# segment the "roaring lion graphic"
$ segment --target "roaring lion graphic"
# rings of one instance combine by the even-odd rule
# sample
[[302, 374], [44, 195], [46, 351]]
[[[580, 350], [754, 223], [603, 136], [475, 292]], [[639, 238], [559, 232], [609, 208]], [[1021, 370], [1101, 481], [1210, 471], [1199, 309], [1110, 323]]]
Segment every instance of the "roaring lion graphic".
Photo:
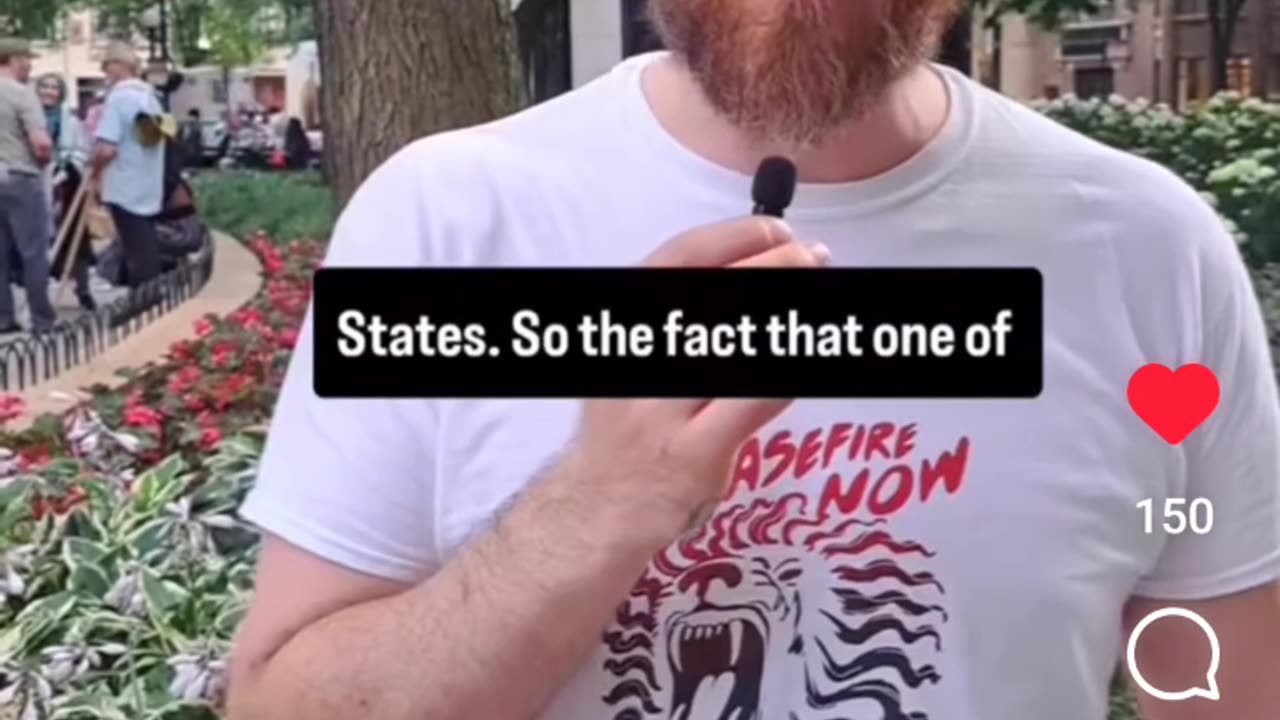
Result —
[[602, 700], [613, 709], [613, 720], [765, 720], [765, 707], [788, 707], [786, 720], [797, 720], [856, 701], [870, 701], [881, 708], [876, 720], [929, 720], [924, 713], [904, 711], [901, 686], [915, 688], [941, 680], [933, 665], [914, 665], [906, 650], [921, 645], [923, 653], [941, 651], [941, 636], [932, 621], [947, 621], [943, 607], [913, 598], [911, 594], [943, 595], [944, 587], [928, 572], [908, 572], [898, 561], [934, 556], [918, 543], [898, 541], [883, 529], [884, 521], [814, 517], [806, 512], [809, 498], [798, 493], [775, 499], [761, 499], [723, 509], [703, 529], [657, 556], [603, 636], [608, 654], [602, 668], [617, 680]]

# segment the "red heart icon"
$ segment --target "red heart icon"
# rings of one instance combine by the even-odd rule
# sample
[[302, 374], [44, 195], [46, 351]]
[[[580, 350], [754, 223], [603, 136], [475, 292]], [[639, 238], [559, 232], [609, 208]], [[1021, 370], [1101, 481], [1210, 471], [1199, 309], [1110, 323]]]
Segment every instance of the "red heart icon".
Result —
[[1218, 406], [1220, 398], [1220, 387], [1212, 371], [1200, 364], [1188, 364], [1175, 372], [1161, 364], [1149, 364], [1138, 370], [1131, 378], [1127, 394], [1131, 407], [1140, 418], [1169, 444], [1177, 446], [1211, 416]]

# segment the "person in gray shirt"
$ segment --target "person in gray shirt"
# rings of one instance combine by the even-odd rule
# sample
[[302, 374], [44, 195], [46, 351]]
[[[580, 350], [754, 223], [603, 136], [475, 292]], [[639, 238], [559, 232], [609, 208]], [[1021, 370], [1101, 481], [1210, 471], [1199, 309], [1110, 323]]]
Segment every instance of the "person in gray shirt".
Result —
[[[0, 38], [0, 278], [10, 280], [12, 255], [20, 256], [22, 267], [22, 283], [26, 290], [33, 332], [50, 331], [57, 318], [48, 293], [49, 265], [49, 209], [46, 200], [43, 169], [52, 159], [52, 141], [47, 131], [45, 115], [35, 92], [27, 83], [30, 74], [32, 53], [26, 40]], [[21, 331], [8, 281], [0, 292], [0, 334]]]

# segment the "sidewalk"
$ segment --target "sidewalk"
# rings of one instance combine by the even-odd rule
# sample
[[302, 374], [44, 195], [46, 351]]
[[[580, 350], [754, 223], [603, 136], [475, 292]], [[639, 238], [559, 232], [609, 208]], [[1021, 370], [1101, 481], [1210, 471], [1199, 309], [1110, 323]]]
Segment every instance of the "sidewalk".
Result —
[[215, 259], [212, 276], [198, 294], [83, 365], [72, 368], [51, 379], [19, 393], [26, 405], [26, 412], [9, 425], [12, 430], [28, 428], [34, 419], [45, 413], [64, 411], [86, 396], [80, 390], [97, 385], [116, 387], [127, 381], [116, 373], [121, 369], [139, 367], [162, 359], [174, 342], [191, 337], [195, 321], [209, 314], [221, 316], [235, 311], [254, 297], [261, 287], [261, 267], [256, 256], [234, 238], [214, 231]]
[[[70, 277], [66, 281], [67, 288], [59, 298], [59, 283], [51, 278], [48, 290], [49, 297], [54, 304], [60, 320], [65, 321], [71, 320], [83, 314], [75, 296], [74, 282]], [[99, 276], [95, 268], [91, 268], [90, 273], [91, 292], [99, 306], [104, 306], [122, 297], [127, 293], [127, 289], [112, 285]], [[26, 293], [22, 287], [11, 284], [10, 289], [14, 301], [16, 318], [28, 331], [31, 326], [31, 322]], [[24, 333], [0, 335], [0, 346], [11, 338], [28, 336]], [[95, 244], [95, 251], [101, 252], [106, 243], [100, 241]]]

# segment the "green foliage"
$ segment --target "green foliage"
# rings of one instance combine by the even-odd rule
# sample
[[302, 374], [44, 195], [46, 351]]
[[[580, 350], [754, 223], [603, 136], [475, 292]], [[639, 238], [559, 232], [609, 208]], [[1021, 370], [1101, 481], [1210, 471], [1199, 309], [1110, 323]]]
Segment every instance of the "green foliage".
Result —
[[292, 173], [237, 171], [204, 173], [196, 177], [195, 185], [202, 209], [210, 225], [224, 230], [237, 237], [246, 237], [255, 232], [262, 231], [272, 238], [327, 238], [332, 228], [335, 213], [330, 192], [313, 173]]
[[[97, 389], [92, 400], [61, 418], [46, 417], [32, 430], [1, 436], [0, 479], [0, 716], [52, 720], [214, 720], [220, 716], [231, 639], [248, 603], [258, 536], [234, 514], [254, 479], [262, 438], [307, 302], [312, 274], [324, 246], [322, 236], [273, 245], [260, 233], [248, 242], [262, 260], [265, 288], [250, 305], [226, 318], [206, 318], [197, 323], [196, 337], [174, 344], [165, 360], [136, 372], [123, 389]], [[246, 226], [260, 225], [242, 204], [246, 192], [318, 193], [310, 207], [293, 206], [294, 213], [318, 214], [311, 227], [328, 227], [327, 193], [309, 180], [229, 173], [201, 178], [203, 209], [213, 218], [239, 217]], [[276, 209], [259, 194], [255, 206]]]
[[[175, 455], [134, 477], [119, 470], [120, 437], [100, 425], [90, 412], [77, 415], [81, 440], [92, 440], [93, 449], [82, 458], [59, 460], [34, 471], [11, 473], [0, 484], [0, 645], [0, 709], [9, 717], [132, 720], [197, 720], [214, 718], [224, 692], [226, 659], [233, 633], [249, 598], [257, 534], [236, 518], [235, 511], [252, 481], [261, 439], [241, 436], [226, 439], [197, 473]], [[50, 499], [63, 497], [76, 492], [83, 500], [64, 512], [50, 512]]]
[[210, 51], [207, 60], [221, 67], [230, 68], [252, 65], [260, 59], [272, 39], [261, 22], [262, 13], [275, 3], [262, 0], [204, 0], [202, 29], [209, 42]]
[[[274, 44], [300, 41], [315, 36], [311, 0], [166, 0], [170, 32], [168, 45], [176, 60], [187, 66], [207, 62], [227, 67], [236, 67], [256, 63], [268, 47]], [[128, 37], [140, 31], [139, 20], [144, 11], [159, 0], [0, 0], [0, 33], [34, 38], [52, 38], [63, 14], [70, 10], [89, 8], [103, 16], [103, 24], [113, 36]], [[265, 22], [272, 17], [282, 18], [281, 25]]]
[[1014, 13], [1023, 15], [1042, 27], [1053, 28], [1068, 19], [1095, 12], [1099, 9], [1100, 0], [968, 0], [969, 6], [982, 17], [992, 20], [1008, 13]]
[[53, 36], [57, 21], [63, 10], [67, 0], [0, 0], [0, 31], [5, 35], [39, 39], [49, 38]]

